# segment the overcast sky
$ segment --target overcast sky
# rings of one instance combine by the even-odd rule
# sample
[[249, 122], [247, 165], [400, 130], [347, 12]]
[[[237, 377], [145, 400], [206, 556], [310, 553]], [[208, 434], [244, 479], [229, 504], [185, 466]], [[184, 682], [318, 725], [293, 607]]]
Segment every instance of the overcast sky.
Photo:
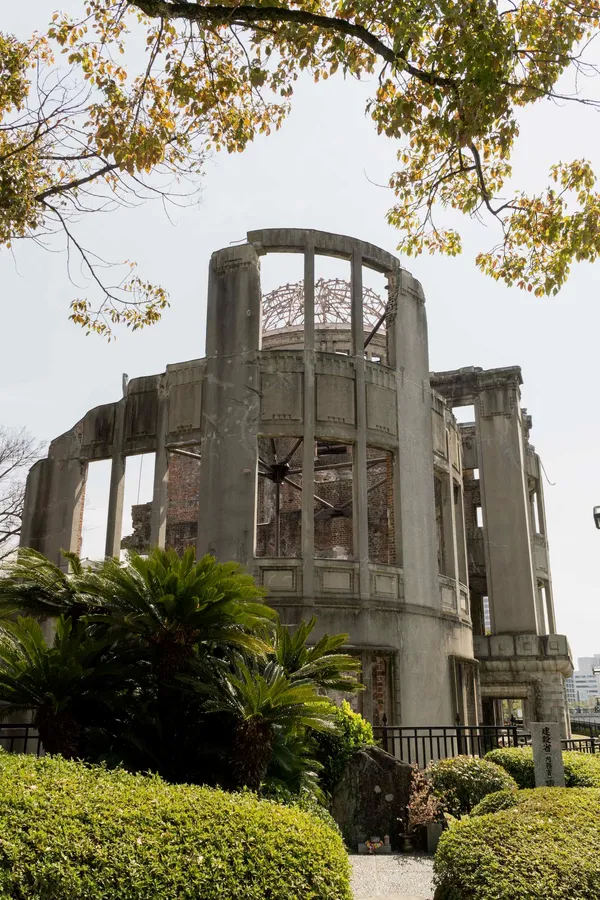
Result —
[[[243, 239], [250, 228], [306, 227], [350, 234], [394, 252], [398, 237], [384, 217], [394, 198], [384, 185], [394, 167], [395, 146], [377, 135], [363, 108], [375, 85], [336, 78], [316, 86], [308, 79], [299, 84], [290, 118], [278, 134], [257, 140], [243, 155], [214, 157], [207, 165], [200, 204], [171, 214], [171, 225], [158, 203], [90, 220], [83, 231], [87, 244], [109, 259], [136, 259], [142, 276], [166, 286], [173, 302], [160, 325], [138, 334], [121, 331], [113, 344], [85, 334], [67, 321], [69, 301], [83, 292], [68, 281], [64, 257], [26, 244], [0, 254], [0, 295], [2, 299], [0, 424], [26, 427], [39, 439], [49, 440], [71, 427], [90, 407], [119, 398], [123, 372], [132, 377], [164, 371], [164, 365], [204, 355], [207, 267], [212, 251]], [[519, 364], [523, 372], [523, 404], [533, 417], [532, 441], [542, 458], [548, 478], [545, 488], [552, 570], [559, 631], [568, 635], [575, 657], [600, 652], [600, 535], [592, 523], [592, 505], [600, 503], [598, 369], [600, 362], [600, 264], [576, 266], [568, 284], [556, 298], [540, 299], [493, 283], [474, 268], [475, 253], [494, 243], [494, 229], [466, 221], [461, 221], [466, 252], [457, 259], [423, 257], [401, 261], [422, 283], [427, 297], [431, 370], [442, 370], [472, 365], [486, 368]], [[519, 185], [529, 190], [543, 188], [551, 162], [587, 157], [600, 172], [600, 120], [595, 113], [577, 106], [560, 107], [545, 101], [524, 115], [515, 171]], [[25, 35], [49, 19], [57, 0], [4, 8], [0, 27]], [[277, 257], [264, 269], [265, 289], [301, 278], [295, 259]], [[101, 491], [90, 484], [86, 531], [87, 549], [100, 545]], [[148, 499], [149, 474], [130, 467], [126, 500]], [[344, 274], [340, 263], [323, 264], [317, 275]], [[61, 8], [81, 8], [81, 4], [65, 0]], [[600, 87], [592, 82], [586, 88], [600, 96]]]

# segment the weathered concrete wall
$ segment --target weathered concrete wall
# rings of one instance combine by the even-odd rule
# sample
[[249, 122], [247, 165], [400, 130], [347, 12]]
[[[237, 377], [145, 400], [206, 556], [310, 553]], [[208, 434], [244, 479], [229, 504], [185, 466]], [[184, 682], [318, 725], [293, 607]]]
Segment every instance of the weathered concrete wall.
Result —
[[[363, 658], [364, 711], [372, 720], [411, 724], [476, 723], [479, 715], [477, 662], [473, 654], [471, 614], [481, 636], [483, 597], [490, 595], [494, 630], [516, 637], [553, 628], [553, 605], [539, 460], [528, 442], [531, 421], [520, 408], [520, 369], [468, 370], [430, 375], [423, 290], [389, 253], [349, 237], [305, 230], [277, 229], [250, 233], [247, 244], [216, 252], [211, 259], [206, 359], [169, 365], [164, 373], [131, 380], [119, 401], [89, 411], [79, 424], [52, 444], [48, 457], [30, 471], [22, 541], [58, 560], [60, 549], [79, 548], [87, 462], [98, 459], [112, 459], [106, 552], [120, 552], [125, 458], [138, 453], [156, 453], [153, 502], [137, 511], [136, 541], [182, 548], [195, 541], [198, 551], [240, 561], [253, 572], [286, 623], [293, 624], [315, 613], [319, 632], [348, 632], [349, 646]], [[261, 343], [260, 254], [280, 251], [304, 254], [304, 328], [280, 328]], [[316, 324], [314, 285], [315, 254], [343, 257], [352, 266], [347, 323]], [[365, 351], [365, 337], [372, 327], [364, 319], [362, 278], [364, 265], [387, 276], [389, 299], [386, 320]], [[512, 691], [523, 670], [522, 653], [497, 658], [478, 644], [485, 691]], [[567, 656], [544, 651], [537, 689], [544, 714], [562, 715], [558, 693]], [[477, 421], [460, 436], [451, 407], [474, 401]], [[275, 473], [284, 452], [290, 469]], [[477, 506], [483, 509], [483, 527], [477, 523]]]
[[570, 738], [571, 734], [564, 680], [572, 675], [573, 667], [569, 646], [565, 636], [553, 634], [542, 636], [534, 634], [475, 636], [475, 652], [481, 664], [480, 677], [482, 698], [494, 698], [524, 699], [524, 724], [526, 729], [529, 721], [559, 722], [562, 738]]
[[203, 395], [200, 486], [201, 500], [198, 524], [198, 555], [211, 552], [220, 559], [229, 559], [248, 564], [254, 555], [254, 539], [257, 471], [257, 438], [260, 409], [258, 353], [261, 340], [261, 298], [258, 256], [251, 246], [243, 245], [216, 252], [212, 257], [209, 277], [206, 374]]

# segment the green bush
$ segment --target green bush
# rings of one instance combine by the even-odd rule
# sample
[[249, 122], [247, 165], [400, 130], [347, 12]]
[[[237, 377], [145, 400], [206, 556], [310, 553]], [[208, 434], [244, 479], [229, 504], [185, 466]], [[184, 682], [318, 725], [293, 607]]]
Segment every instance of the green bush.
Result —
[[260, 799], [251, 793], [229, 794], [219, 790], [186, 785], [169, 785], [156, 776], [146, 777], [65, 760], [1, 753], [0, 758], [0, 897], [4, 900], [168, 900], [265, 900], [350, 900], [348, 860], [340, 837], [328, 826], [303, 811]]
[[451, 815], [459, 817], [470, 812], [486, 795], [501, 790], [516, 790], [517, 786], [513, 778], [501, 767], [487, 760], [465, 756], [460, 756], [431, 763], [425, 772], [431, 780], [434, 794], [442, 800], [446, 809]]
[[518, 792], [514, 790], [501, 790], [488, 795], [470, 811], [470, 816], [478, 816], [485, 815], [512, 808], [518, 804]]
[[340, 779], [348, 761], [358, 749], [367, 745], [374, 745], [374, 740], [372, 726], [359, 714], [354, 712], [346, 700], [337, 710], [335, 722], [339, 733], [325, 732], [315, 734], [315, 745], [314, 758], [323, 768], [320, 777], [321, 786], [325, 792], [331, 793]]
[[341, 832], [332, 815], [323, 803], [319, 802], [314, 795], [304, 790], [299, 793], [295, 793], [283, 784], [277, 783], [265, 785], [261, 793], [262, 798], [274, 801], [285, 806], [297, 808], [318, 818], [341, 836]]
[[[515, 779], [519, 788], [524, 789], [535, 787], [533, 754], [530, 746], [525, 748], [507, 748], [490, 751], [485, 758], [501, 766]], [[562, 754], [565, 773], [565, 783], [567, 787], [600, 787], [600, 756], [572, 751], [566, 751]]]
[[434, 870], [437, 886], [434, 900], [593, 900], [600, 897], [600, 830], [597, 823], [600, 816], [600, 790], [587, 788], [570, 789], [540, 788], [516, 793], [517, 806], [488, 815], [472, 816], [459, 821], [442, 836], [434, 861]]

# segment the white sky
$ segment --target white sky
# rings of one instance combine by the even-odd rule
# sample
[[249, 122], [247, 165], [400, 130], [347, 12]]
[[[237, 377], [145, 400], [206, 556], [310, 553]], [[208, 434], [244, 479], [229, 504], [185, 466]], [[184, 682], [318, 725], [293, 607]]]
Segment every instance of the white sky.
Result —
[[[377, 135], [363, 108], [375, 85], [335, 79], [315, 86], [309, 79], [299, 82], [290, 118], [278, 134], [258, 139], [243, 155], [216, 157], [208, 163], [200, 205], [173, 213], [171, 225], [158, 203], [89, 220], [84, 232], [87, 243], [108, 259], [135, 259], [143, 276], [168, 288], [173, 305], [159, 325], [138, 334], [120, 332], [114, 344], [89, 336], [67, 321], [69, 301], [82, 293], [67, 280], [64, 255], [47, 253], [31, 244], [0, 254], [0, 296], [3, 304], [0, 336], [0, 424], [26, 427], [39, 439], [49, 440], [71, 427], [91, 407], [120, 397], [122, 372], [132, 377], [164, 371], [165, 364], [203, 356], [208, 262], [212, 251], [244, 238], [248, 229], [270, 227], [308, 227], [353, 235], [394, 252], [399, 236], [385, 223], [385, 212], [393, 201], [391, 192], [372, 183], [385, 184], [394, 167], [395, 146]], [[600, 265], [577, 265], [567, 286], [556, 298], [540, 299], [495, 284], [475, 270], [475, 253], [495, 242], [493, 228], [461, 220], [465, 242], [463, 257], [404, 259], [403, 264], [423, 283], [427, 300], [432, 371], [474, 365], [486, 368], [519, 364], [524, 372], [523, 404], [533, 416], [532, 440], [554, 485], [544, 484], [558, 629], [568, 635], [575, 656], [600, 653], [600, 533], [593, 528], [592, 505], [600, 503], [598, 370], [600, 334]], [[515, 167], [519, 185], [529, 190], [542, 188], [551, 162], [587, 157], [600, 172], [600, 120], [595, 113], [577, 106], [559, 107], [546, 101], [525, 113]], [[25, 35], [49, 19], [57, 1], [3, 8], [2, 29]], [[290, 257], [270, 262], [263, 279], [266, 290], [300, 277]], [[87, 523], [86, 542], [97, 547], [102, 509], [90, 483], [91, 505], [96, 509]], [[137, 500], [139, 462], [128, 481], [128, 499]], [[145, 465], [140, 500], [149, 499], [150, 467]], [[337, 275], [340, 267], [334, 261], [316, 274]], [[82, 8], [75, 0], [64, 0], [62, 8]], [[588, 91], [600, 92], [597, 84], [588, 82]]]

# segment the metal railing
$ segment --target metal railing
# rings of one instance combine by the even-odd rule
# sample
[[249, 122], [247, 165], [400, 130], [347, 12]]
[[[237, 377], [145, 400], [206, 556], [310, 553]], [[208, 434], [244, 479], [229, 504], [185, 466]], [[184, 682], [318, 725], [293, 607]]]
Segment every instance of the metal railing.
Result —
[[578, 738], [562, 740], [561, 742], [563, 750], [581, 752], [591, 754], [600, 753], [600, 739], [592, 737], [593, 738]]
[[[433, 760], [463, 755], [482, 757], [492, 749], [528, 746], [531, 742], [531, 735], [514, 726], [481, 726], [373, 726], [374, 736], [382, 748], [399, 759], [410, 764], [416, 763], [423, 769]], [[3, 723], [0, 727], [0, 748], [11, 753], [26, 753], [43, 757], [44, 750], [37, 730], [33, 724]], [[600, 753], [600, 737], [574, 738], [560, 741], [563, 749], [591, 754]], [[578, 729], [582, 723], [573, 723]], [[596, 723], [588, 723], [597, 728]]]
[[0, 748], [11, 753], [26, 753], [40, 756], [44, 755], [44, 751], [41, 742], [37, 729], [31, 724], [21, 724], [5, 723], [0, 726]]
[[482, 757], [491, 750], [501, 747], [513, 747], [522, 746], [527, 743], [527, 737], [515, 726], [484, 726], [424, 726], [420, 727], [400, 726], [374, 726], [373, 731], [382, 748], [399, 759], [410, 764], [416, 763], [424, 769], [430, 761], [462, 755]]
[[600, 721], [580, 720], [571, 716], [571, 728], [573, 732], [589, 736], [589, 738], [600, 738]]

